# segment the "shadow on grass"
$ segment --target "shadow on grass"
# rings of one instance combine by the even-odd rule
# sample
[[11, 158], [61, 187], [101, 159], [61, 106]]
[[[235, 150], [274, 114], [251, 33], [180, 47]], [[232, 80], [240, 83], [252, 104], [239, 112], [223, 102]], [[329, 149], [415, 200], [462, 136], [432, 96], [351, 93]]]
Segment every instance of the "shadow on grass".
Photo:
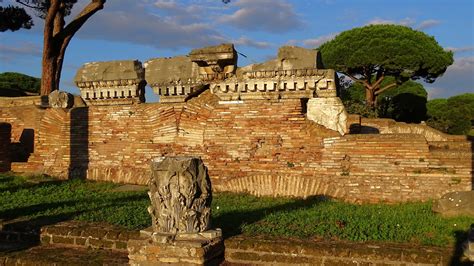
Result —
[[[467, 241], [469, 236], [469, 232], [467, 231], [456, 231], [455, 234], [456, 242], [454, 251], [452, 255], [451, 260], [449, 265], [463, 265], [470, 266], [474, 265], [472, 262], [468, 262], [466, 258], [464, 256], [464, 245], [466, 241]], [[474, 224], [472, 224], [470, 228], [474, 228]]]
[[303, 199], [270, 207], [257, 209], [249, 211], [241, 210], [243, 211], [232, 211], [220, 214], [212, 217], [213, 226], [222, 229], [225, 240], [226, 239], [236, 235], [242, 234], [242, 227], [247, 224], [257, 223], [268, 215], [283, 211], [288, 211], [298, 209], [304, 209], [313, 207], [330, 199], [326, 196], [316, 195], [318, 196], [313, 196]]
[[4, 175], [0, 176], [0, 183], [10, 182], [14, 180], [14, 177], [12, 176], [7, 176]]
[[[146, 196], [140, 194], [124, 192], [120, 193], [100, 189], [94, 192], [94, 186], [79, 186], [82, 192], [76, 196], [70, 197], [71, 189], [75, 189], [76, 185], [66, 183], [78, 181], [50, 180], [38, 180], [34, 179], [27, 181], [8, 175], [2, 175], [0, 178], [0, 192], [7, 191], [4, 199], [13, 203], [11, 208], [0, 208], [0, 252], [8, 252], [22, 250], [38, 245], [41, 227], [73, 219], [81, 215], [98, 214], [105, 210], [110, 212], [131, 202], [135, 202], [143, 200]], [[41, 195], [39, 199], [34, 192], [43, 187], [51, 187], [51, 195]], [[64, 189], [68, 190], [67, 194], [61, 195], [62, 184], [66, 185]], [[24, 189], [28, 190], [28, 193], [15, 193]], [[84, 193], [84, 189], [90, 189], [92, 194]], [[56, 192], [60, 194], [55, 195]]]
[[41, 187], [47, 185], [59, 185], [63, 183], [65, 181], [57, 180], [47, 180], [49, 181], [32, 182], [28, 182], [16, 185], [3, 188], [0, 188], [0, 193], [8, 191], [8, 192], [13, 193], [23, 189], [33, 189], [39, 187]]

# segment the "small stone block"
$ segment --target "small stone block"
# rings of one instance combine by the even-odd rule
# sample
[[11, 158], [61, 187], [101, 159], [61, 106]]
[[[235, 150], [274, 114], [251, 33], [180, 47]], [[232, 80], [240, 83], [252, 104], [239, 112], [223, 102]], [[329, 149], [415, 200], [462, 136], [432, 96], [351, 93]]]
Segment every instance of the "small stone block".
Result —
[[125, 242], [120, 241], [116, 241], [115, 243], [115, 247], [116, 249], [127, 250], [127, 243]]
[[52, 243], [67, 244], [72, 244], [73, 246], [74, 242], [74, 238], [70, 237], [57, 236], [53, 236], [53, 238]]
[[197, 239], [195, 240], [176, 240], [176, 245], [187, 247], [192, 247], [199, 248], [204, 246], [210, 242], [206, 239], [201, 240]]
[[205, 237], [200, 233], [178, 233], [175, 238], [175, 240], [180, 241], [184, 241], [189, 240], [193, 241], [198, 240], [205, 241], [208, 239]]
[[78, 245], [85, 246], [86, 244], [86, 242], [87, 238], [83, 237], [76, 237], [75, 240], [75, 244]]
[[41, 235], [41, 236], [40, 240], [42, 244], [50, 244], [51, 242], [51, 237], [48, 235]]
[[222, 237], [222, 230], [219, 228], [218, 228], [214, 230], [209, 230], [202, 232], [198, 233], [202, 236], [208, 239], [213, 239], [218, 237]]
[[171, 243], [169, 242], [173, 241], [175, 235], [174, 234], [158, 233], [153, 233], [152, 238], [153, 241], [159, 243]]
[[153, 232], [153, 227], [150, 226], [150, 227], [140, 230], [140, 236], [145, 237], [151, 237], [153, 235], [154, 231]]

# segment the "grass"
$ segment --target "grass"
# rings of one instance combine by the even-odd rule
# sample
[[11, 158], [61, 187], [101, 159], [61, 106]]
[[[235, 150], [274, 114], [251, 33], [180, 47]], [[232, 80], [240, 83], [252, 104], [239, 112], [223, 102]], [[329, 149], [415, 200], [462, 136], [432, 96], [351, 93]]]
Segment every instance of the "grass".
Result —
[[[238, 234], [254, 235], [258, 234], [276, 236], [323, 239], [342, 239], [356, 241], [385, 241], [404, 242], [440, 246], [451, 245], [463, 237], [474, 219], [469, 217], [443, 218], [431, 213], [431, 203], [408, 203], [392, 205], [380, 204], [355, 205], [331, 200], [321, 197], [314, 197], [307, 199], [269, 198], [259, 198], [252, 196], [226, 193], [213, 196], [212, 213], [214, 226], [222, 228], [226, 237]], [[0, 220], [10, 220], [18, 218], [25, 218], [35, 221], [45, 219], [50, 222], [73, 219], [87, 221], [102, 221], [134, 229], [140, 229], [150, 226], [150, 218], [146, 210], [149, 200], [145, 191], [125, 192], [113, 191], [119, 185], [108, 183], [77, 180], [61, 181], [40, 178], [27, 178], [4, 174], [0, 178]]]

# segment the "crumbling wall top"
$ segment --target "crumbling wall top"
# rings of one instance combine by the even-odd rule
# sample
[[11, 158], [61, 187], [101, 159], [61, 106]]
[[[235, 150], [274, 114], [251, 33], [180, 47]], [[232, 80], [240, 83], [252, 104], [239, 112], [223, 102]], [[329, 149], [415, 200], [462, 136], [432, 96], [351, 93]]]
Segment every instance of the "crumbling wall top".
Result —
[[213, 61], [226, 60], [237, 61], [237, 54], [234, 48], [233, 44], [221, 44], [216, 46], [211, 46], [192, 50], [189, 55], [190, 55], [192, 61], [197, 62], [203, 61], [206, 62]]
[[196, 78], [195, 68], [193, 72], [193, 64], [189, 56], [175, 56], [177, 57], [165, 58], [159, 58], [151, 59], [145, 62], [144, 65], [146, 69], [145, 78], [150, 86], [170, 84], [174, 83], [187, 84], [191, 80]]
[[93, 62], [84, 64], [77, 72], [74, 81], [77, 83], [83, 82], [100, 81], [125, 80], [144, 80], [144, 70], [140, 61], [136, 60], [119, 60], [117, 61]]

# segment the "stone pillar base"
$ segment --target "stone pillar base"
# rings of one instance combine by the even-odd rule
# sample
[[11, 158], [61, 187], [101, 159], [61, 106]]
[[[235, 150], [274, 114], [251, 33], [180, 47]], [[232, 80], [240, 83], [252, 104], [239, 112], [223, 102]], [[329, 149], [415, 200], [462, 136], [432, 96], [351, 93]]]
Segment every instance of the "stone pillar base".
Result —
[[224, 260], [224, 245], [221, 230], [209, 230], [199, 233], [179, 233], [175, 235], [163, 233], [152, 233], [150, 228], [141, 232], [141, 239], [136, 239], [129, 240], [127, 244], [129, 261], [129, 265], [163, 265], [167, 264], [192, 265], [218, 265]]

